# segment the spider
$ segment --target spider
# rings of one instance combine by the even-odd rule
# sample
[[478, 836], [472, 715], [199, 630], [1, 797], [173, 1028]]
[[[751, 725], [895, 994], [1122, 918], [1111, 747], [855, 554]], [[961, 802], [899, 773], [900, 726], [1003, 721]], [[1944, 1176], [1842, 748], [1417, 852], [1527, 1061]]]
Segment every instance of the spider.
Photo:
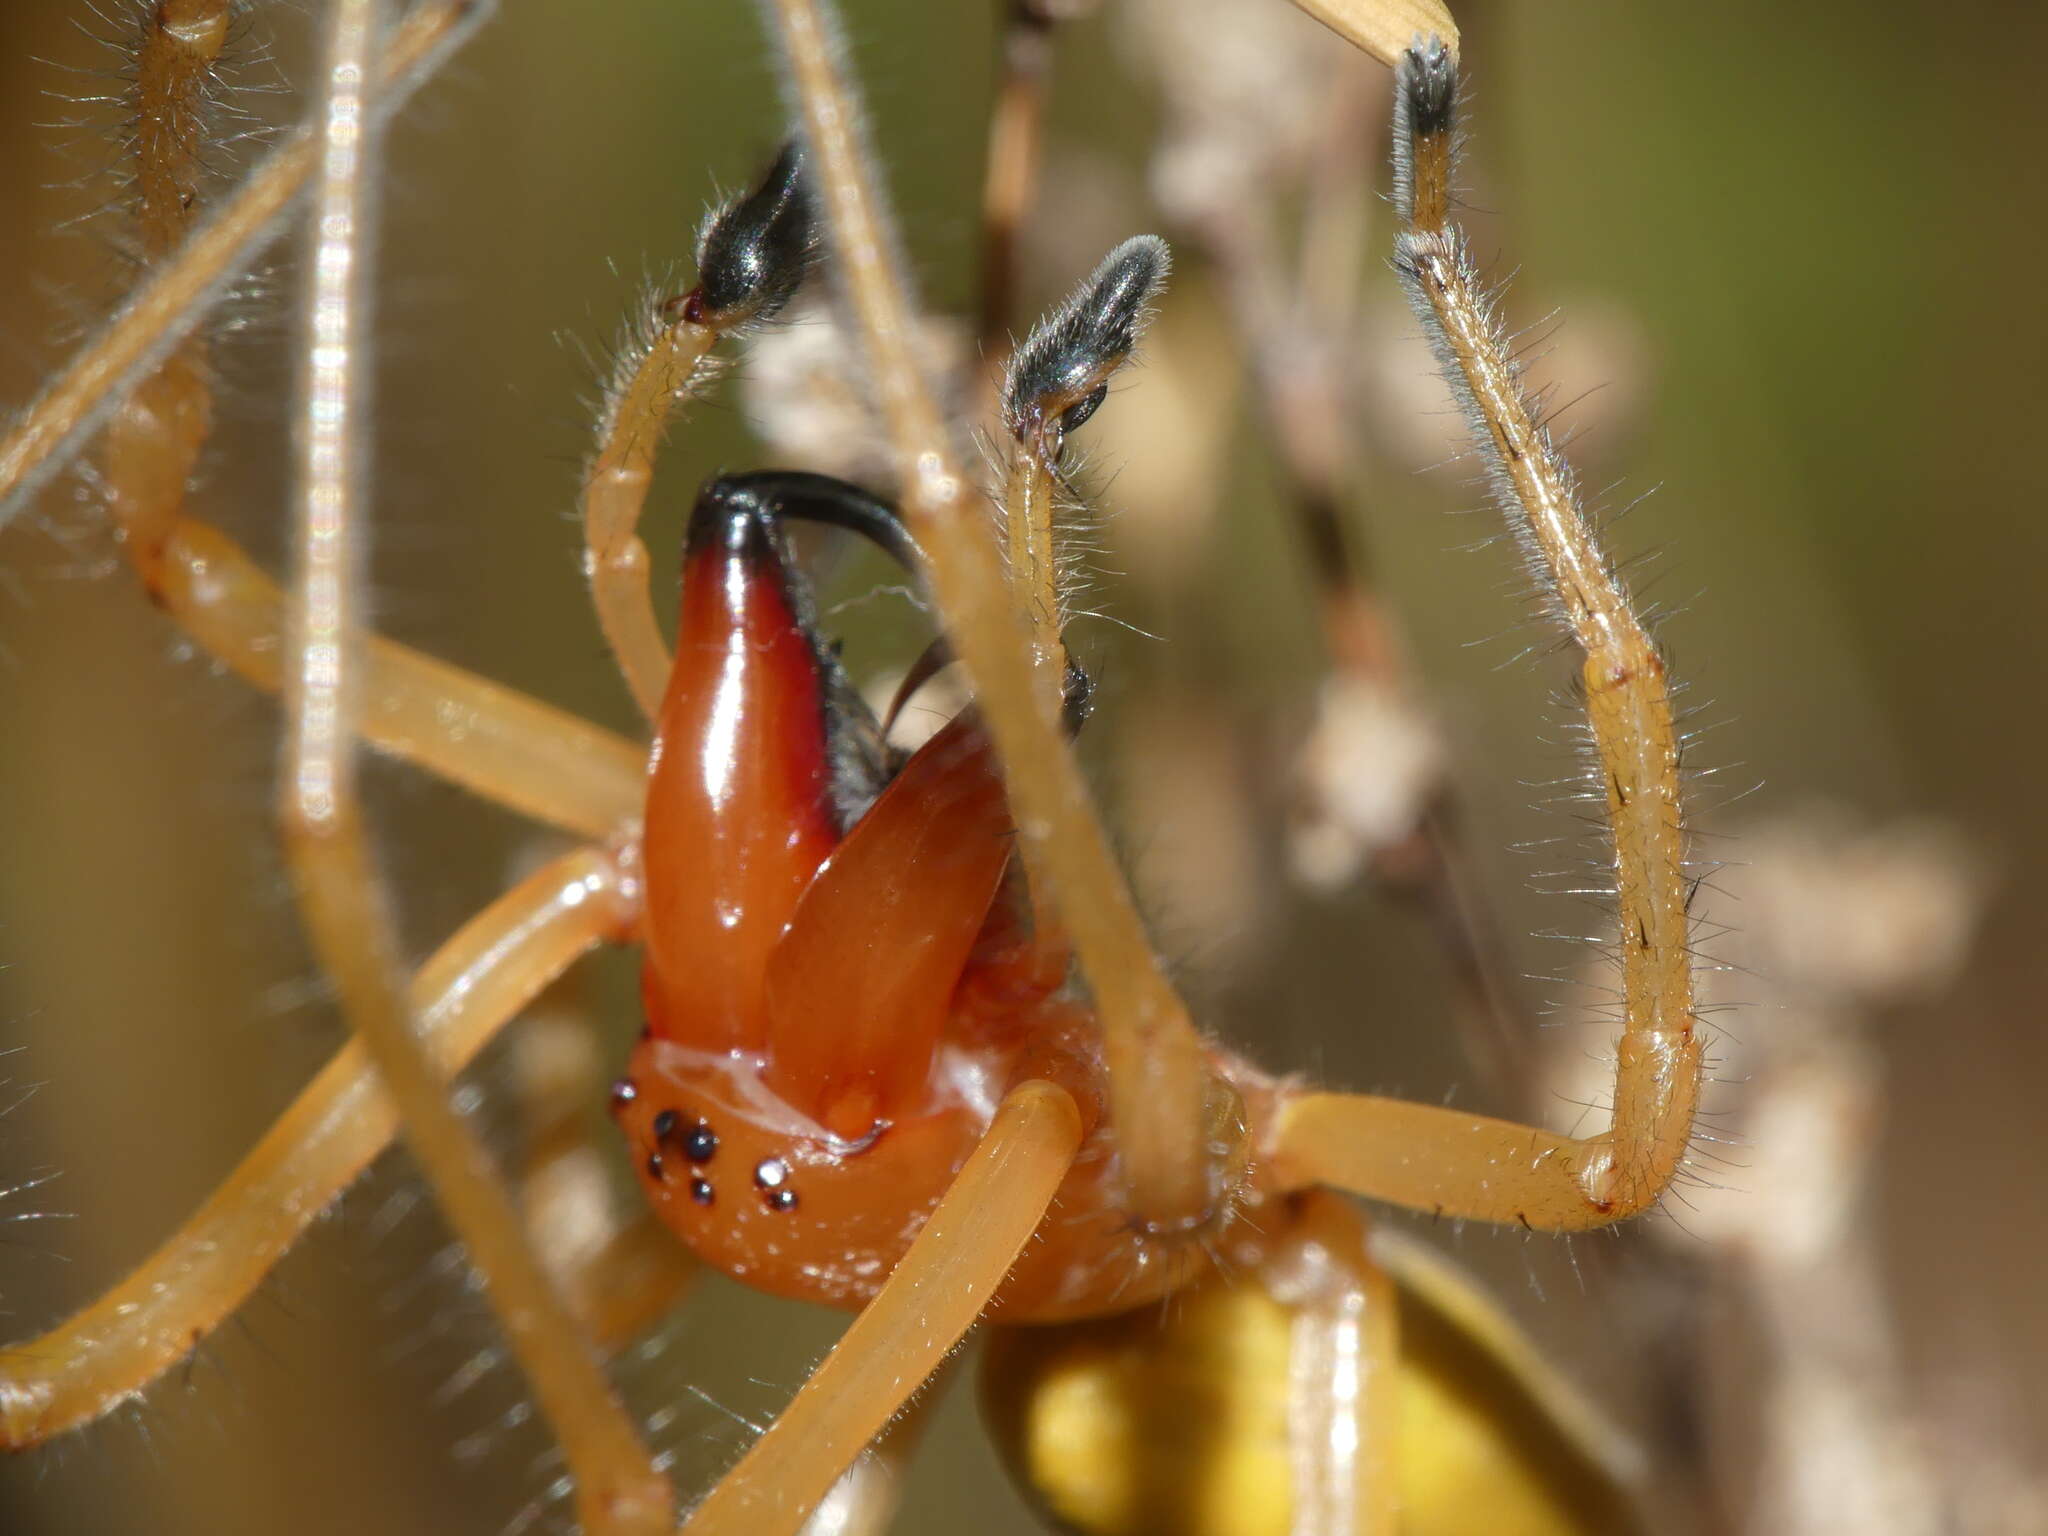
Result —
[[[595, 840], [544, 865], [429, 963], [409, 993], [424, 1021], [485, 1036], [576, 954], [602, 941], [651, 936], [647, 1008], [657, 1029], [615, 1102], [645, 1183], [697, 1249], [736, 1274], [786, 1259], [774, 1286], [867, 1309], [823, 1376], [691, 1517], [705, 1530], [793, 1528], [989, 1305], [1023, 1320], [1095, 1316], [1192, 1283], [1220, 1259], [1264, 1272], [1297, 1325], [1323, 1319], [1371, 1364], [1390, 1357], [1393, 1322], [1349, 1205], [1311, 1192], [1329, 1185], [1448, 1216], [1566, 1230], [1601, 1225], [1649, 1207], [1682, 1165], [1704, 1043], [1692, 1017], [1674, 740], [1659, 660], [1573, 506], [1569, 477], [1535, 422], [1448, 215], [1455, 58], [1441, 42], [1405, 54], [1396, 132], [1402, 233], [1395, 261], [1491, 440], [1504, 501], [1527, 511], [1532, 562], [1587, 655], [1584, 684], [1615, 826], [1629, 1009], [1615, 1133], [1580, 1140], [1393, 1100], [1307, 1091], [1211, 1051], [1157, 967], [1056, 729], [1075, 709], [1053, 553], [1037, 516], [1064, 481], [1063, 439], [1094, 414], [1162, 264], [1151, 246], [1124, 247], [1016, 362], [1007, 391], [1009, 576], [979, 530], [956, 449], [905, 348], [910, 331], [864, 159], [846, 131], [848, 89], [809, 5], [779, 7], [807, 150], [790, 158], [706, 240], [697, 288], [660, 314], [645, 400], [628, 380], [607, 440], [587, 481], [586, 531], [603, 624], [637, 699], [663, 722], [658, 765], [746, 764], [785, 750], [833, 762], [830, 813], [799, 837], [803, 809], [756, 786], [683, 811], [657, 797], [641, 841], [633, 749], [387, 644], [370, 652], [360, 701], [329, 694], [347, 618], [278, 650], [286, 609], [234, 549], [177, 511], [190, 465], [175, 351], [111, 427], [107, 475], [134, 560], [156, 599], [233, 667], [276, 687], [281, 657], [318, 658], [294, 690], [288, 830], [315, 942], [364, 1033], [327, 1080], [360, 1100], [374, 1058], [460, 1231], [521, 1328], [514, 1344], [563, 1440], [587, 1530], [668, 1526], [667, 1491], [587, 1361], [444, 1099], [434, 1065], [411, 1058], [355, 831], [348, 746], [353, 730], [507, 804]], [[660, 411], [703, 347], [780, 299], [800, 237], [782, 223], [813, 197], [866, 343], [902, 477], [903, 522], [847, 486], [779, 477], [714, 481], [693, 530], [683, 619], [699, 655], [777, 654], [772, 705], [685, 666], [659, 704], [662, 641], [645, 599], [647, 559], [633, 531]], [[857, 711], [834, 703], [831, 740], [796, 740], [839, 684], [798, 596], [762, 620], [748, 603], [787, 584], [774, 522], [803, 511], [858, 524], [912, 555], [948, 617], [946, 640], [978, 683], [977, 706], [901, 765], [859, 738]], [[809, 1013], [840, 999], [882, 893], [901, 890], [934, 902], [903, 918], [913, 947], [951, 918], [922, 1001], [891, 1001], [956, 1050], [992, 1052], [940, 1113], [919, 1100], [933, 1060], [805, 1025], [804, 1088], [784, 1084], [754, 1036], [689, 1035], [671, 1016], [708, 1007], [727, 1021], [761, 1001], [761, 945], [818, 932]], [[238, 1182], [215, 1205], [221, 1239], [193, 1245], [243, 1275], [194, 1287], [141, 1282], [153, 1313], [110, 1308], [32, 1352], [1, 1398], [18, 1439], [66, 1427], [63, 1376], [82, 1375], [74, 1402], [96, 1412], [175, 1359], [257, 1278], [278, 1244], [251, 1241], [250, 1211], [313, 1211], [332, 1195]], [[663, 914], [706, 909], [693, 853], [735, 839], [799, 855], [775, 885], [823, 892], [843, 915], [815, 929], [781, 912], [757, 930], [732, 890], [709, 890], [720, 931], [683, 937]], [[315, 551], [345, 527], [349, 336], [344, 328], [308, 353], [307, 392], [339, 402], [308, 430], [308, 507], [329, 518]], [[969, 818], [932, 846], [983, 848], [954, 889], [913, 879], [937, 855], [899, 845], [934, 808]], [[1305, 1475], [1337, 1504], [1356, 1498], [1384, 1524], [1388, 1481], [1335, 1447]], [[331, 127], [319, 189], [328, 229], [345, 225], [360, 186]], [[389, 1137], [388, 1110], [325, 1131], [352, 1143], [330, 1183]], [[864, 826], [881, 854], [911, 858], [900, 880], [837, 857], [817, 873], [826, 848], [852, 847]], [[961, 1030], [963, 966], [988, 995], [1000, 1049]], [[675, 1057], [761, 1055], [706, 1090]], [[338, 568], [300, 599], [309, 614], [346, 602], [352, 584]], [[1371, 1448], [1386, 1410], [1369, 1392], [1344, 1409]], [[761, 255], [770, 292], [713, 293]], [[881, 1170], [837, 1218], [832, 1180]], [[361, 80], [372, 36], [358, 16], [356, 51], [335, 70]], [[317, 315], [345, 324], [352, 300], [336, 285]], [[109, 1318], [126, 1316], [132, 1349], [98, 1343]], [[869, 986], [901, 988], [893, 943]], [[730, 862], [743, 887], [768, 855], [743, 851]], [[710, 1006], [703, 979], [727, 965], [733, 978]], [[778, 1224], [814, 1233], [814, 1250], [777, 1236]], [[753, 751], [731, 753], [732, 732], [759, 730]], [[1051, 1201], [1065, 1214], [1032, 1239]]]

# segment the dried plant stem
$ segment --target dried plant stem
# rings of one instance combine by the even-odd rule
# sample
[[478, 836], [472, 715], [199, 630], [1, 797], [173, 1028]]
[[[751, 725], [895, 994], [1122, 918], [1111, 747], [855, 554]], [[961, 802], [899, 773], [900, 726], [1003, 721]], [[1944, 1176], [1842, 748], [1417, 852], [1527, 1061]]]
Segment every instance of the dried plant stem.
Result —
[[1234, 1115], [1210, 1102], [1220, 1092], [1184, 1006], [1164, 977], [1052, 710], [1036, 685], [1028, 631], [1012, 604], [976, 493], [959, 469], [955, 447], [911, 350], [911, 319], [860, 135], [857, 101], [842, 73], [821, 0], [776, 0], [773, 11], [821, 181], [834, 252], [865, 341], [883, 418], [900, 467], [905, 514], [929, 556], [933, 587], [1002, 759], [1025, 861], [1035, 884], [1049, 884], [1096, 1001], [1104, 1036], [1113, 1111], [1135, 1216], [1156, 1227], [1183, 1228], [1209, 1220], [1219, 1205], [1221, 1171], [1230, 1163], [1212, 1144]]
[[672, 1494], [614, 1395], [583, 1336], [525, 1241], [518, 1217], [479, 1143], [449, 1101], [445, 1080], [425, 1050], [395, 975], [396, 943], [355, 794], [357, 528], [365, 421], [365, 351], [376, 119], [372, 64], [377, 0], [336, 0], [331, 19], [313, 212], [315, 234], [300, 377], [297, 620], [285, 688], [286, 728], [279, 820], [305, 926], [352, 1028], [376, 1064], [438, 1202], [483, 1276], [506, 1335], [565, 1454], [584, 1530], [613, 1536], [666, 1531], [672, 1523]]
[[981, 287], [977, 333], [987, 378], [998, 378], [1011, 347], [1017, 280], [1018, 237], [1035, 192], [1043, 150], [1043, 126], [1051, 72], [1055, 18], [1040, 0], [1011, 0], [1001, 41], [1001, 65], [990, 122], [982, 211]]

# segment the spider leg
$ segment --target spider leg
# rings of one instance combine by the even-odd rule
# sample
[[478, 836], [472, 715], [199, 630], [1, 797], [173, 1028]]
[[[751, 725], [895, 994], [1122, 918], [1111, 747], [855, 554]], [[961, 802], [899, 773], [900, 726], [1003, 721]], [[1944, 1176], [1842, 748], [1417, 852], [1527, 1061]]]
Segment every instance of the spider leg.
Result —
[[582, 500], [587, 570], [599, 625], [644, 719], [656, 719], [672, 660], [655, 615], [650, 594], [650, 557], [637, 529], [663, 429], [676, 404], [697, 394], [714, 371], [710, 354], [717, 335], [680, 313], [623, 358], [620, 377], [608, 393], [596, 452], [586, 476]]
[[[163, 261], [0, 437], [0, 526], [10, 520], [49, 477], [57, 472], [120, 403], [127, 385], [170, 351], [279, 227], [283, 216], [304, 188], [316, 165], [316, 143], [309, 129], [299, 129], [256, 167], [230, 202]], [[427, 0], [401, 23], [377, 58], [383, 108], [390, 109], [430, 74], [487, 8], [480, 0]], [[189, 31], [196, 40], [209, 26], [201, 15], [190, 22]], [[203, 12], [204, 5], [178, 8]]]
[[1678, 751], [1664, 662], [1579, 508], [1570, 472], [1536, 418], [1499, 323], [1484, 295], [1462, 235], [1448, 220], [1457, 65], [1440, 41], [1409, 50], [1397, 72], [1395, 200], [1406, 227], [1397, 240], [1395, 263], [1487, 464], [1496, 498], [1520, 536], [1532, 575], [1583, 655], [1581, 682], [1613, 846], [1624, 1009], [1609, 1130], [1576, 1139], [1436, 1107], [1333, 1094], [1304, 1094], [1282, 1108], [1269, 1142], [1289, 1181], [1321, 1181], [1419, 1209], [1556, 1230], [1605, 1225], [1652, 1206], [1683, 1165], [1700, 1092], [1704, 1041], [1694, 1009]]
[[893, 254], [896, 247], [863, 145], [860, 110], [835, 45], [838, 23], [823, 0], [777, 0], [772, 13], [810, 151], [817, 162], [829, 237], [864, 341], [884, 421], [900, 469], [905, 516], [929, 557], [932, 587], [956, 652], [974, 680], [978, 703], [999, 753], [1033, 885], [1049, 886], [1094, 994], [1105, 1039], [1112, 1103], [1135, 1215], [1155, 1228], [1182, 1229], [1202, 1224], [1220, 1208], [1235, 1153], [1233, 1097], [1211, 1074], [1201, 1040], [1154, 954], [1061, 728], [1058, 688], [1041, 689], [1027, 621], [1018, 613], [954, 441], [911, 352], [910, 305]]
[[[184, 341], [120, 403], [107, 429], [104, 477], [125, 554], [153, 599], [213, 655], [266, 692], [280, 689], [284, 598], [276, 586], [225, 536], [187, 516], [187, 489], [211, 423], [212, 395], [205, 341], [196, 335]], [[645, 753], [635, 744], [389, 641], [369, 641], [359, 721], [368, 739], [509, 807], [586, 837], [607, 838], [639, 816]], [[236, 268], [210, 241], [219, 228], [263, 225], [247, 209], [270, 179], [284, 185], [283, 201], [256, 200], [275, 214], [302, 187], [313, 164], [312, 141], [303, 134], [275, 154], [195, 239], [185, 238], [195, 220], [206, 75], [222, 45], [228, 8], [216, 0], [182, 0], [154, 11], [142, 39], [137, 68], [137, 236], [159, 284], [214, 252], [202, 285], [219, 283]], [[418, 68], [448, 42], [451, 31], [474, 5], [435, 3], [408, 16], [385, 53], [386, 107]], [[139, 321], [118, 335], [145, 349], [163, 345], [164, 333], [146, 340]]]
[[775, 316], [799, 288], [817, 250], [815, 226], [800, 147], [787, 143], [758, 189], [728, 202], [708, 218], [698, 240], [699, 283], [687, 295], [661, 303], [651, 324], [624, 347], [600, 417], [599, 442], [586, 476], [583, 503], [587, 566], [599, 621], [634, 698], [650, 723], [658, 718], [672, 663], [649, 598], [649, 559], [636, 528], [651, 480], [654, 457], [669, 418], [679, 404], [699, 394], [716, 372], [712, 356], [714, 344]]
[[[508, 808], [584, 837], [611, 838], [639, 819], [644, 806], [645, 748], [563, 711], [385, 638], [371, 635], [363, 638], [357, 729], [365, 740]], [[281, 589], [227, 536], [194, 519], [181, 517], [163, 544], [160, 572], [150, 594], [201, 646], [257, 688], [274, 693], [283, 687], [282, 645], [287, 605]]]
[[304, 927], [350, 1021], [397, 1105], [406, 1137], [445, 1215], [465, 1246], [568, 1465], [584, 1530], [622, 1536], [666, 1531], [672, 1523], [672, 1493], [532, 1248], [484, 1149], [449, 1099], [446, 1081], [416, 1034], [412, 1011], [393, 975], [396, 939], [356, 793], [355, 672], [361, 638], [352, 619], [358, 584], [354, 525], [361, 498], [365, 368], [361, 367], [370, 270], [377, 118], [371, 49], [382, 11], [376, 0], [336, 0], [329, 27], [318, 178], [314, 196], [315, 250], [305, 300], [299, 389], [297, 530], [298, 558], [278, 821]]
[[908, 1465], [921, 1442], [934, 1407], [945, 1397], [957, 1356], [942, 1364], [915, 1400], [905, 1406], [831, 1488], [801, 1529], [801, 1536], [887, 1536], [900, 1505]]
[[1391, 1536], [1391, 1532], [1639, 1532], [1652, 1528], [1640, 1511], [1647, 1469], [1627, 1436], [1562, 1381], [1480, 1287], [1418, 1240], [1370, 1225], [1349, 1198], [1319, 1190], [1289, 1202], [1290, 1229], [1251, 1273], [1210, 1275], [1175, 1295], [1172, 1306], [1067, 1324], [993, 1329], [980, 1354], [983, 1413], [1006, 1465], [1063, 1530], [1105, 1536], [1200, 1530], [1215, 1536]]
[[1349, 1536], [1392, 1536], [1398, 1528], [1399, 1315], [1392, 1279], [1368, 1252], [1368, 1223], [1350, 1201], [1326, 1191], [1316, 1191], [1299, 1203], [1297, 1223], [1261, 1273], [1265, 1289], [1282, 1298], [1290, 1313], [1288, 1421], [1296, 1532]]
[[[152, 597], [216, 657], [268, 692], [280, 689], [284, 597], [232, 542], [186, 515], [187, 489], [212, 420], [212, 392], [204, 339], [195, 335], [178, 345], [117, 409], [107, 431], [105, 475], [125, 554]], [[371, 641], [360, 717], [369, 738], [500, 801], [588, 837], [607, 837], [637, 814], [641, 755], [637, 747], [388, 642]], [[266, 231], [314, 169], [314, 140], [305, 130], [262, 165], [213, 221], [187, 239], [196, 218], [205, 78], [225, 37], [227, 7], [216, 0], [181, 0], [156, 10], [144, 34], [137, 72], [137, 229], [144, 259], [154, 264], [151, 287], [194, 267], [220, 228]], [[405, 18], [383, 55], [387, 110], [415, 72], [444, 49], [473, 4], [432, 4]], [[194, 292], [212, 291], [244, 258], [215, 250], [211, 266], [193, 274]], [[195, 307], [177, 323], [162, 318], [152, 347], [197, 315]]]
[[[0, 1351], [0, 1444], [19, 1449], [85, 1424], [147, 1387], [239, 1307], [304, 1230], [389, 1146], [398, 1129], [397, 1112], [360, 1042], [351, 1042], [321, 1071], [199, 1210], [122, 1282], [58, 1328]], [[425, 1043], [442, 1072], [457, 1072], [545, 987], [590, 948], [628, 933], [636, 917], [628, 883], [606, 853], [587, 847], [557, 857], [488, 906], [445, 943], [416, 973], [407, 992]]]
[[1082, 1121], [1071, 1095], [1051, 1083], [1027, 1080], [1007, 1094], [991, 1126], [877, 1296], [859, 1315], [777, 1420], [695, 1510], [683, 1529], [688, 1536], [789, 1536], [957, 1345], [988, 1304], [1040, 1220], [1079, 1148]]

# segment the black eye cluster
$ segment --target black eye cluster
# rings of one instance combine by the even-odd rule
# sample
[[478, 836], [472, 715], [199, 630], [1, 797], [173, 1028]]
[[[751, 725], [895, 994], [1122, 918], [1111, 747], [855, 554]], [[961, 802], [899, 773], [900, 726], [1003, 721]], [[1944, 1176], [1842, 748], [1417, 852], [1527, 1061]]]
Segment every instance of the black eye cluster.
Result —
[[[698, 1119], [686, 1126], [675, 1110], [663, 1110], [654, 1117], [653, 1126], [656, 1146], [647, 1159], [647, 1170], [654, 1179], [665, 1181], [667, 1177], [665, 1154], [680, 1156], [695, 1169], [701, 1169], [715, 1158], [719, 1144], [718, 1137], [708, 1122]], [[700, 1173], [693, 1172], [689, 1188], [691, 1198], [699, 1204], [711, 1205], [715, 1198], [713, 1187]]]
[[[658, 1182], [667, 1182], [670, 1161], [679, 1158], [691, 1166], [689, 1194], [698, 1205], [713, 1205], [717, 1193], [704, 1173], [719, 1151], [719, 1137], [710, 1123], [700, 1117], [686, 1124], [680, 1114], [672, 1109], [659, 1111], [651, 1122], [655, 1145], [648, 1154], [645, 1165], [649, 1176]], [[753, 1168], [753, 1181], [769, 1211], [786, 1212], [797, 1207], [799, 1198], [790, 1184], [790, 1167], [782, 1158], [765, 1158]], [[628, 1080], [621, 1080], [611, 1091], [615, 1110], [631, 1104], [638, 1098], [637, 1086]]]

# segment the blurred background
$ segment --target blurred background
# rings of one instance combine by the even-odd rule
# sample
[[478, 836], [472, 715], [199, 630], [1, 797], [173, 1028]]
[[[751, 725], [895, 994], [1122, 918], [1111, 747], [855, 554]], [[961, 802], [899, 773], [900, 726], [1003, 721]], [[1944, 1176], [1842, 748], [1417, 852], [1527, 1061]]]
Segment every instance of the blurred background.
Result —
[[[2044, 1200], [2048, 813], [2034, 783], [2048, 736], [2039, 411], [2048, 101], [2037, 84], [2048, 13], [1965, 2], [1933, 34], [1918, 6], [1465, 7], [1467, 223], [1581, 466], [1690, 693], [1702, 855], [1729, 863], [1699, 899], [1721, 1050], [1698, 1186], [1631, 1231], [1575, 1241], [1409, 1226], [1481, 1275], [1563, 1371], [1639, 1439], [1656, 1469], [1656, 1528], [1680, 1532], [2048, 1531]], [[1094, 509], [1074, 643], [1102, 682], [1087, 752], [1159, 937], [1209, 1026], [1281, 1072], [1577, 1126], [1608, 1049], [1599, 903], [1556, 894], [1595, 845], [1556, 785], [1578, 773], [1558, 651], [1494, 531], [1384, 260], [1384, 73], [1273, 0], [1109, 0], [1057, 28], [1043, 178], [1019, 249], [1018, 328], [1122, 237], [1157, 227], [1180, 264], [1142, 363], [1086, 431]], [[85, 470], [0, 534], [0, 1122], [0, 1327], [25, 1340], [108, 1287], [200, 1201], [337, 1044], [340, 1027], [297, 936], [268, 822], [275, 710], [182, 645], [120, 567]], [[781, 133], [775, 83], [750, 7], [505, 5], [390, 134], [378, 324], [374, 604], [383, 630], [625, 731], [636, 725], [589, 616], [571, 513], [604, 349], [652, 272], [683, 266], [705, 201], [753, 176]], [[394, 1154], [187, 1366], [95, 1428], [0, 1465], [0, 1531], [520, 1531], [560, 1525], [555, 1463], [437, 1219]], [[120, 38], [131, 6], [0, 7], [0, 397], [17, 403], [119, 291]], [[860, 0], [848, 23], [917, 280], [935, 314], [973, 313], [982, 156], [1003, 8]], [[798, 1383], [839, 1322], [711, 1280], [621, 1368], [685, 1489], [704, 1487]], [[661, 569], [700, 477], [769, 461], [830, 468], [867, 443], [822, 316], [777, 331], [671, 441], [647, 527]], [[286, 483], [288, 241], [223, 311], [219, 420], [195, 506], [277, 566]], [[368, 775], [410, 944], [424, 954], [548, 843], [512, 818], [388, 765]], [[1032, 1532], [957, 1390], [937, 1421], [898, 1528]], [[273, 125], [302, 116], [311, 26], [301, 7], [254, 6], [229, 101]], [[842, 563], [826, 596], [864, 674], [906, 664], [922, 624], [870, 565]], [[629, 955], [582, 971], [554, 1005], [588, 1015], [608, 1071], [637, 1027]], [[1320, 603], [1303, 513], [1332, 505], [1371, 590]], [[516, 1152], [502, 1052], [469, 1078]], [[979, 349], [969, 320], [933, 331], [933, 358], [966, 371]], [[225, 182], [256, 150], [222, 144]]]

